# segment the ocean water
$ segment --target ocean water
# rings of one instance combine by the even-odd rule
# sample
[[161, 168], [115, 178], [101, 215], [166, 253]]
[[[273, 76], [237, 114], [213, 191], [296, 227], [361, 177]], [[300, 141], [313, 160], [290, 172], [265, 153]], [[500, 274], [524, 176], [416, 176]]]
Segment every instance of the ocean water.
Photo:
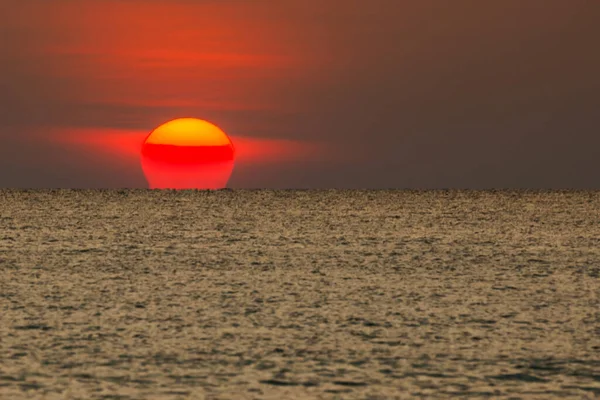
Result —
[[27, 191], [0, 190], [0, 399], [331, 399], [478, 398], [600, 398], [600, 192], [466, 191], [149, 191]]

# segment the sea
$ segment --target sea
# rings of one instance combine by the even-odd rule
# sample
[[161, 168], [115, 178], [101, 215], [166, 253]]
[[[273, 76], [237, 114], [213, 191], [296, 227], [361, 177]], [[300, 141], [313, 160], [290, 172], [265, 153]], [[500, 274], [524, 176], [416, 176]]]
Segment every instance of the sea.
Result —
[[589, 399], [600, 398], [600, 191], [340, 190], [5, 190], [0, 190], [0, 399], [408, 399], [412, 398]]

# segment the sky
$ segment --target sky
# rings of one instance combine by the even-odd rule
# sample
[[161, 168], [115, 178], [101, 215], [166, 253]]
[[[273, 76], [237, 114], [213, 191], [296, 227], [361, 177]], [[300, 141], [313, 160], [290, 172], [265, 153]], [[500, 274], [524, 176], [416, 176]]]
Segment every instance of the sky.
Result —
[[177, 117], [197, 117], [213, 122], [230, 135], [240, 153], [228, 186], [232, 188], [600, 188], [600, 142], [600, 3], [596, 0], [369, 0], [0, 0], [0, 187], [146, 188], [147, 184], [138, 161], [140, 141], [158, 125]]

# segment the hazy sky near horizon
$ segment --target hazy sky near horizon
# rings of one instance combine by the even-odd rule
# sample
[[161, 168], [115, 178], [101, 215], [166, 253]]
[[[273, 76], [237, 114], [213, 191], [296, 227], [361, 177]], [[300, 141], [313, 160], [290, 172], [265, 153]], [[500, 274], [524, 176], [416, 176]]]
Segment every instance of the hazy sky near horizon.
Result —
[[0, 187], [146, 187], [135, 148], [138, 139], [166, 120], [187, 116], [210, 120], [256, 151], [238, 162], [228, 187], [307, 188], [600, 188], [600, 23], [600, 2], [593, 0], [410, 0], [2, 0], [0, 18]]

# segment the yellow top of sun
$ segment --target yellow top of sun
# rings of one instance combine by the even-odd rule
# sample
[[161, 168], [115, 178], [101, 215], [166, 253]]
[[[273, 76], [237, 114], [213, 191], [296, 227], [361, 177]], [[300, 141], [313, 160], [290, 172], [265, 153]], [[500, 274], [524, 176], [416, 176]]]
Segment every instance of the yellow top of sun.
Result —
[[146, 139], [146, 143], [151, 144], [157, 144], [181, 146], [222, 146], [231, 145], [231, 141], [223, 131], [212, 123], [204, 120], [193, 118], [180, 118], [168, 122], [155, 129]]

